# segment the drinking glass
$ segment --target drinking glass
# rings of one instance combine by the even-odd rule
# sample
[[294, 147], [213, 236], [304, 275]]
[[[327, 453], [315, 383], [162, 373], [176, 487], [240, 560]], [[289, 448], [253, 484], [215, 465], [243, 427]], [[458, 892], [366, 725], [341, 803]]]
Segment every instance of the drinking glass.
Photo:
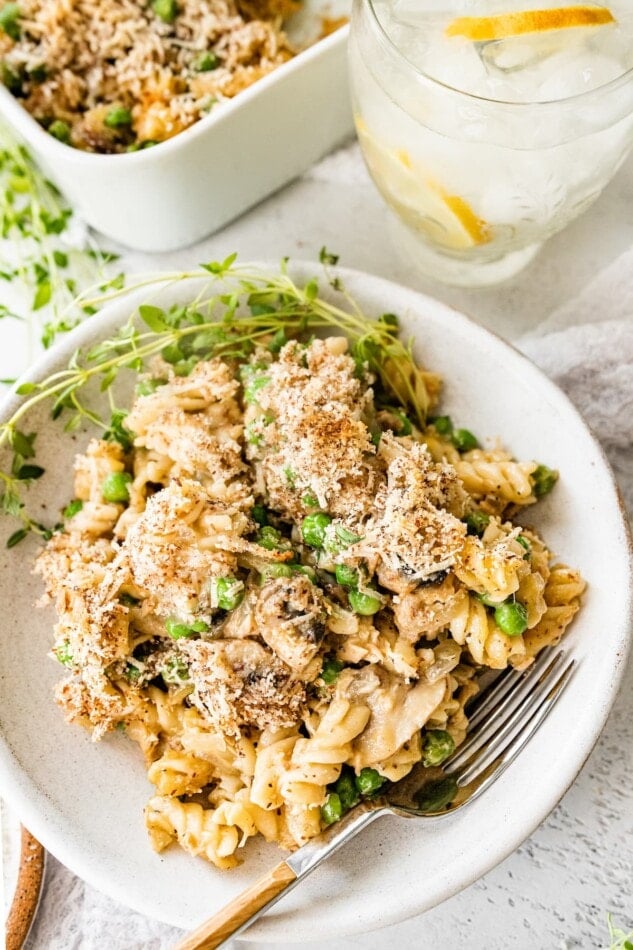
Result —
[[[567, 95], [564, 69], [551, 76], [546, 101], [509, 101], [463, 90], [468, 82], [475, 56], [503, 78], [498, 88], [519, 90], [532, 68], [540, 68], [551, 50], [552, 34], [529, 49], [535, 63], [526, 70], [507, 64], [509, 48], [487, 43], [470, 44], [468, 63], [457, 58], [452, 66], [441, 49], [428, 49], [426, 58], [452, 68], [456, 80], [436, 79], [415, 62], [415, 24], [400, 33], [408, 37], [406, 45], [385, 26], [385, 17], [399, 0], [354, 0], [350, 38], [350, 74], [356, 126], [364, 158], [373, 180], [392, 211], [399, 242], [421, 272], [446, 283], [467, 286], [489, 285], [510, 278], [528, 264], [548, 238], [565, 227], [595, 200], [623, 162], [633, 144], [633, 18], [630, 13], [629, 62], [615, 64], [589, 44], [566, 51], [569, 74], [607, 64], [609, 80], [588, 91]], [[525, 44], [512, 55], [525, 55]], [[421, 7], [429, 7], [430, 0], [418, 0]], [[578, 56], [592, 57], [588, 66]]]

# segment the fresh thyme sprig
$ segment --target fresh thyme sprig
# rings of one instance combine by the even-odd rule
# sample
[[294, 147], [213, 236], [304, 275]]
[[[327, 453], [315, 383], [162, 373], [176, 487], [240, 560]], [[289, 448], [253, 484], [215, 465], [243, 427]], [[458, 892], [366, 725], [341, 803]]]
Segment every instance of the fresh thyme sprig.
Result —
[[122, 283], [122, 275], [108, 276], [107, 265], [117, 257], [90, 245], [87, 235], [70, 235], [74, 224], [72, 211], [53, 184], [41, 173], [24, 146], [17, 141], [7, 126], [0, 122], [0, 280], [10, 285], [15, 302], [10, 305], [0, 303], [0, 317], [28, 321], [29, 327], [38, 322], [40, 341], [45, 348], [49, 347], [59, 335], [72, 329], [93, 310], [75, 305], [77, 294], [86, 288], [107, 287], [111, 281]]
[[[103, 437], [119, 441], [127, 451], [134, 436], [125, 427], [126, 411], [116, 407], [111, 389], [122, 370], [142, 371], [153, 357], [160, 356], [172, 365], [176, 375], [187, 375], [198, 361], [216, 356], [244, 360], [261, 344], [276, 352], [290, 339], [307, 339], [320, 329], [338, 330], [348, 337], [360, 374], [368, 370], [375, 375], [386, 394], [413, 414], [419, 425], [424, 426], [429, 403], [423, 372], [414, 363], [409, 346], [398, 339], [398, 319], [390, 313], [373, 320], [366, 316], [331, 269], [336, 259], [323, 250], [321, 256], [326, 281], [341, 298], [341, 305], [321, 297], [316, 277], [299, 286], [290, 277], [284, 260], [278, 274], [264, 273], [248, 265], [237, 265], [235, 255], [192, 271], [142, 278], [126, 290], [112, 288], [95, 300], [80, 299], [83, 306], [98, 306], [131, 290], [148, 289], [205, 279], [203, 288], [187, 306], [173, 306], [168, 311], [149, 303], [141, 306], [113, 336], [84, 351], [76, 351], [66, 368], [53, 374], [43, 381], [22, 383], [15, 391], [26, 398], [8, 421], [0, 425], [0, 446], [9, 445], [14, 455], [9, 473], [0, 471], [3, 492], [0, 500], [5, 513], [19, 517], [22, 526], [8, 541], [13, 546], [32, 530], [47, 538], [53, 530], [33, 521], [26, 513], [20, 489], [44, 473], [33, 461], [35, 437], [21, 428], [35, 405], [50, 401], [53, 420], [65, 414], [65, 431], [73, 431], [85, 421], [102, 429]], [[109, 393], [109, 417], [104, 417], [86, 404], [86, 386], [97, 381], [102, 392]]]
[[611, 914], [607, 914], [607, 922], [611, 944], [608, 950], [633, 950], [633, 932], [627, 934], [622, 930], [614, 926]]

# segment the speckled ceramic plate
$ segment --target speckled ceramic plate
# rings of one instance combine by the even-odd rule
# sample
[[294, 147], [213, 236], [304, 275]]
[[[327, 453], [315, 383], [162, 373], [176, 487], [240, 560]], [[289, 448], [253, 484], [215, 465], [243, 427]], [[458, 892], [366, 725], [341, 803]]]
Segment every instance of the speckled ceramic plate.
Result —
[[[519, 457], [538, 459], [560, 470], [561, 483], [529, 516], [560, 558], [580, 568], [589, 585], [584, 605], [566, 642], [578, 660], [577, 670], [561, 700], [536, 737], [485, 796], [437, 824], [390, 818], [376, 823], [281, 902], [248, 935], [263, 940], [316, 940], [390, 924], [432, 907], [480, 877], [509, 854], [537, 827], [572, 783], [600, 733], [616, 693], [627, 650], [631, 612], [631, 564], [629, 542], [615, 484], [602, 451], [567, 398], [526, 359], [502, 341], [437, 301], [368, 275], [342, 271], [344, 282], [369, 315], [392, 311], [401, 315], [404, 334], [414, 336], [417, 357], [445, 378], [444, 410], [481, 436], [498, 437]], [[0, 788], [46, 847], [74, 871], [121, 902], [177, 926], [191, 928], [210, 915], [279, 859], [276, 848], [252, 842], [245, 848], [245, 864], [225, 874], [175, 848], [158, 856], [152, 851], [143, 826], [142, 809], [150, 791], [137, 748], [119, 733], [96, 745], [83, 730], [66, 726], [50, 695], [60, 670], [47, 658], [54, 618], [50, 610], [34, 610], [40, 584], [30, 574], [36, 543], [29, 540], [1, 557], [2, 635], [0, 639]], [[69, 496], [72, 459], [88, 437], [65, 435], [44, 409], [33, 414], [28, 427], [38, 432], [38, 459], [47, 471], [31, 490], [30, 507], [51, 519]], [[145, 290], [112, 304], [39, 361], [29, 377], [36, 380], [64, 367], [75, 348], [107, 336], [142, 302], [165, 304], [190, 300], [200, 288], [179, 285], [157, 291]], [[313, 265], [294, 268], [299, 277], [313, 276]], [[0, 412], [5, 419], [17, 403], [9, 399]], [[0, 525], [6, 535], [14, 526]]]

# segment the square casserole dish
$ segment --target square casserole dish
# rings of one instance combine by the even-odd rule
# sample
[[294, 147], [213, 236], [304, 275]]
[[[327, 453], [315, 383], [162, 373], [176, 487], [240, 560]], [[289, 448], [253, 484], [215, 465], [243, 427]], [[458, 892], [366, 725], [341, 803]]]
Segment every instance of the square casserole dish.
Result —
[[[346, 56], [347, 26], [320, 39], [179, 134], [153, 148], [132, 153], [108, 155], [81, 151], [60, 143], [47, 133], [5, 88], [0, 84], [0, 114], [25, 142], [42, 168], [91, 227], [122, 244], [141, 251], [160, 252], [186, 247], [213, 232], [298, 175], [352, 134], [353, 122], [348, 89]], [[349, 12], [348, 1], [304, 0], [303, 10], [292, 18], [288, 33], [292, 40], [318, 36], [326, 17]]]

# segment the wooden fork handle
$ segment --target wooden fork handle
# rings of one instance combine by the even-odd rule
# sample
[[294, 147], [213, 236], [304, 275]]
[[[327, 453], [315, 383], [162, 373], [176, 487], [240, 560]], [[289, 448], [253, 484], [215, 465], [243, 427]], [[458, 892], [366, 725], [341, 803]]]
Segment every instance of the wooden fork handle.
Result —
[[174, 950], [214, 950], [230, 937], [258, 912], [278, 897], [292, 884], [296, 881], [297, 876], [284, 860], [244, 891], [229, 904], [175, 946]]
[[390, 808], [376, 800], [363, 802], [315, 838], [310, 840], [242, 893], [224, 908], [176, 945], [173, 950], [215, 950], [230, 938], [242, 932], [287, 891], [301, 881], [331, 855], [378, 817], [389, 813]]
[[21, 853], [17, 884], [14, 898], [6, 922], [6, 950], [20, 950], [27, 939], [37, 908], [44, 877], [46, 852], [43, 847], [30, 833], [26, 828], [21, 827]]

